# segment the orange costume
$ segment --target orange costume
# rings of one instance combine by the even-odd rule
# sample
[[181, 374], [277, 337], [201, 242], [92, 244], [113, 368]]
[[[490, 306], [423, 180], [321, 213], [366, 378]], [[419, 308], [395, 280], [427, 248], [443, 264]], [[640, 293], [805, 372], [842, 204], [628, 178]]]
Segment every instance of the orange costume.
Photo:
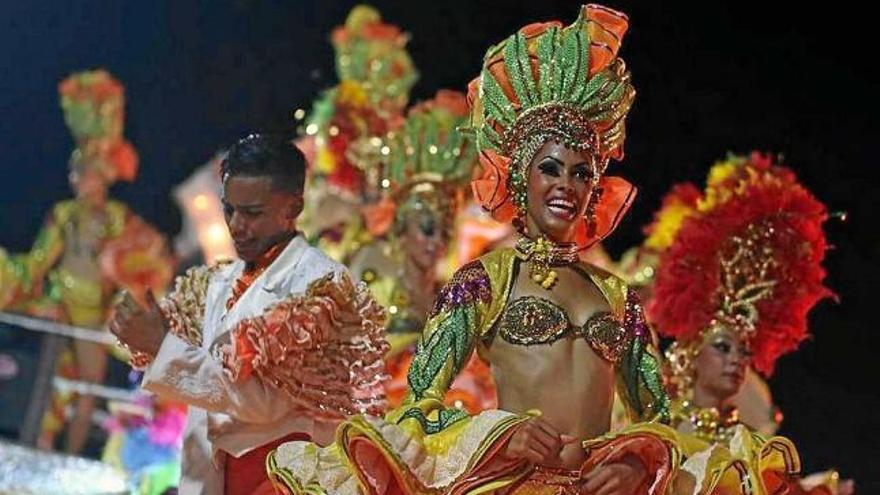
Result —
[[[516, 248], [497, 249], [461, 267], [439, 294], [408, 372], [408, 391], [402, 405], [381, 418], [368, 415], [351, 416], [337, 431], [336, 442], [325, 449], [303, 441], [284, 444], [268, 457], [268, 468], [280, 494], [478, 494], [482, 493], [557, 494], [578, 493], [584, 483], [581, 474], [631, 455], [639, 459], [647, 472], [637, 493], [666, 493], [680, 458], [671, 429], [652, 421], [667, 418], [668, 404], [638, 298], [619, 278], [579, 261], [578, 251], [598, 242], [615, 228], [634, 195], [634, 188], [622, 179], [603, 175], [609, 159], [622, 157], [625, 118], [635, 94], [624, 64], [616, 52], [629, 23], [625, 15], [600, 6], [585, 6], [578, 20], [568, 27], [558, 22], [529, 25], [488, 51], [481, 76], [470, 85], [471, 125], [485, 173], [472, 184], [477, 201], [498, 220], [509, 222], [521, 217], [525, 206], [525, 173], [537, 149], [549, 140], [564, 142], [570, 148], [596, 156], [595, 185], [603, 192], [592, 195], [585, 218], [578, 222], [577, 244], [558, 246], [541, 237], [536, 240], [521, 237]], [[632, 420], [649, 421], [620, 432], [586, 440], [583, 444], [585, 462], [577, 470], [541, 468], [505, 455], [509, 441], [537, 411], [486, 410], [472, 416], [464, 409], [443, 405], [451, 384], [475, 351], [486, 358], [498, 348], [539, 356], [541, 344], [581, 342], [588, 344], [588, 357], [608, 372], [608, 398], [609, 414], [614, 379]], [[611, 311], [595, 313], [582, 328], [571, 324], [568, 314], [549, 299], [514, 297], [516, 274], [528, 262], [535, 282], [549, 291], [555, 280], [555, 267], [564, 263], [600, 292]]]
[[[347, 415], [361, 412], [378, 413], [384, 409], [382, 356], [388, 347], [383, 337], [384, 313], [363, 288], [352, 283], [346, 271], [298, 235], [272, 249], [251, 266], [241, 260], [190, 269], [160, 303], [168, 331], [156, 356], [136, 355], [138, 363], [146, 368], [142, 387], [154, 393], [190, 405], [187, 421], [180, 493], [263, 493], [269, 489], [264, 467], [265, 455], [280, 442], [299, 439], [328, 443], [337, 424]], [[195, 443], [206, 438], [213, 464], [207, 473], [191, 469], [205, 457]]]

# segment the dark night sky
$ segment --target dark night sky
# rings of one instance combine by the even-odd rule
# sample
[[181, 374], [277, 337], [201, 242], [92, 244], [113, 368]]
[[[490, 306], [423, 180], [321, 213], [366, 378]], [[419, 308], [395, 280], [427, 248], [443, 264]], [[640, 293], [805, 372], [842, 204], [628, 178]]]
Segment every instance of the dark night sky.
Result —
[[[840, 295], [840, 304], [825, 302], [812, 313], [814, 339], [780, 362], [771, 384], [787, 418], [782, 431], [799, 445], [807, 472], [834, 465], [858, 480], [865, 494], [880, 489], [880, 471], [877, 467], [880, 407], [876, 351], [880, 338], [873, 328], [873, 288], [880, 279], [880, 269], [873, 259], [880, 245], [871, 213], [878, 191], [869, 146], [878, 140], [876, 80], [869, 77], [876, 56], [870, 15], [842, 7], [752, 7], [743, 2], [610, 2], [630, 14], [632, 25], [622, 50], [640, 94], [629, 119], [627, 157], [617, 170], [642, 188], [629, 218], [608, 243], [614, 253], [639, 241], [640, 230], [670, 184], [684, 180], [701, 181], [709, 165], [728, 151], [770, 150], [783, 153], [787, 162], [831, 209], [850, 212], [847, 224], [829, 223], [829, 283]], [[127, 135], [140, 152], [142, 168], [137, 183], [115, 186], [113, 193], [167, 233], [178, 231], [180, 218], [169, 196], [170, 188], [212, 155], [213, 151], [251, 130], [290, 126], [293, 109], [308, 105], [320, 89], [335, 82], [328, 32], [342, 21], [353, 2], [170, 1], [128, 2], [108, 1], [0, 2], [0, 170], [0, 244], [13, 251], [27, 248], [50, 204], [67, 196], [66, 161], [72, 145], [57, 105], [56, 83], [76, 69], [106, 67], [127, 85]], [[528, 22], [558, 18], [569, 23], [576, 17], [578, 2], [546, 1], [524, 3], [375, 1], [386, 18], [412, 33], [411, 52], [422, 76], [414, 91], [414, 99], [426, 98], [440, 88], [462, 89], [478, 70], [485, 49]]]

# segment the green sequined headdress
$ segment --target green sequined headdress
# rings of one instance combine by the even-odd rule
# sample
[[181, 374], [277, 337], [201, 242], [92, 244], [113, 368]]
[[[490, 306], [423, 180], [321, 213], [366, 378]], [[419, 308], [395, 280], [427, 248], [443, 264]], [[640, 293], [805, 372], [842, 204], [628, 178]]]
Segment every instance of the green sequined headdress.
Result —
[[76, 143], [76, 148], [71, 157], [71, 165], [75, 167], [87, 167], [98, 171], [109, 183], [118, 180], [132, 181], [137, 173], [138, 159], [136, 151], [123, 137], [125, 96], [123, 85], [105, 70], [90, 70], [75, 73], [60, 82], [58, 88], [61, 106], [66, 124]]
[[583, 8], [576, 22], [564, 28], [559, 22], [533, 24], [525, 27], [487, 52], [480, 77], [472, 85], [472, 122], [480, 149], [489, 149], [508, 157], [521, 166], [528, 163], [540, 145], [550, 139], [557, 139], [578, 150], [588, 150], [602, 157], [621, 157], [625, 134], [625, 118], [636, 95], [623, 60], [616, 56], [629, 21], [625, 15], [600, 6], [588, 5]]
[[477, 153], [472, 139], [457, 130], [467, 120], [467, 107], [464, 95], [455, 91], [441, 90], [434, 98], [413, 107], [401, 127], [387, 134], [380, 149], [382, 159], [376, 170], [376, 177], [383, 195], [379, 210], [372, 209], [372, 214], [384, 209], [386, 223], [392, 219], [387, 214], [393, 211], [398, 220], [413, 208], [430, 208], [450, 222], [461, 192], [471, 177], [477, 161]]
[[59, 91], [60, 101], [66, 123], [75, 140], [79, 142], [91, 139], [121, 139], [124, 122], [124, 89], [121, 83], [104, 70], [91, 70], [74, 73], [59, 83]]
[[[408, 37], [399, 27], [383, 22], [378, 11], [371, 7], [360, 5], [351, 10], [344, 25], [333, 30], [331, 38], [334, 49], [338, 84], [322, 93], [315, 103], [301, 130], [306, 134], [299, 143], [311, 166], [311, 176], [323, 179], [338, 193], [353, 197], [361, 196], [364, 185], [362, 174], [365, 170], [373, 167], [379, 158], [378, 149], [382, 136], [402, 120], [411, 87], [417, 79], [418, 74], [406, 49]], [[305, 116], [302, 111], [297, 118]]]
[[526, 168], [538, 150], [548, 141], [555, 140], [575, 150], [592, 154], [595, 158], [595, 207], [578, 232], [576, 241], [582, 248], [592, 245], [614, 229], [634, 196], [635, 188], [623, 179], [603, 176], [609, 158], [622, 159], [625, 136], [625, 118], [636, 96], [624, 62], [617, 55], [629, 19], [623, 14], [598, 5], [583, 6], [578, 20], [565, 27], [558, 21], [528, 25], [486, 52], [481, 73], [469, 86], [468, 100], [471, 107], [470, 129], [475, 133], [484, 175], [472, 183], [476, 199], [498, 221], [508, 221], [522, 215], [526, 205]]
[[454, 91], [442, 90], [432, 99], [421, 103], [410, 110], [402, 127], [390, 133], [385, 141], [387, 147], [382, 149], [382, 154], [387, 156], [383, 170], [383, 178], [387, 180], [389, 185], [404, 185], [411, 182], [426, 181], [452, 183], [460, 186], [469, 180], [476, 160], [476, 150], [471, 139], [458, 131], [458, 127], [466, 122], [467, 108], [464, 95]]
[[339, 80], [360, 83], [374, 106], [391, 103], [398, 108], [405, 107], [410, 89], [417, 79], [418, 74], [405, 47], [409, 37], [396, 26], [383, 22], [378, 11], [370, 6], [359, 5], [350, 12], [344, 25], [334, 30], [331, 38], [336, 54], [336, 69]]

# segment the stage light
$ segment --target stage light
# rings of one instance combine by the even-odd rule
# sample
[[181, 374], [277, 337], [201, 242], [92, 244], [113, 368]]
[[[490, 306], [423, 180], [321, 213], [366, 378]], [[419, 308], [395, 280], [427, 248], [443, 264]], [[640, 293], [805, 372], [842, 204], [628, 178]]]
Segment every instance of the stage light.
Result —
[[209, 200], [204, 194], [200, 194], [195, 197], [193, 201], [193, 205], [196, 210], [203, 210], [207, 209], [209, 205]]

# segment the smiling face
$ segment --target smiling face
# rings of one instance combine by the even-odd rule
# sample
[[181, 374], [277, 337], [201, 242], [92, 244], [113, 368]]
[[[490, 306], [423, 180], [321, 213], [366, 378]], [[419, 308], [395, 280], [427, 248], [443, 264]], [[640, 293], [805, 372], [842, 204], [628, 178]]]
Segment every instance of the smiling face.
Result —
[[577, 224], [582, 220], [594, 187], [593, 172], [595, 168], [594, 157], [588, 153], [576, 151], [554, 141], [548, 141], [537, 152], [529, 165], [527, 173], [527, 202], [526, 221], [531, 236], [542, 234], [554, 242], [573, 242]]
[[728, 329], [721, 327], [710, 331], [709, 335], [704, 342], [694, 362], [695, 379], [694, 384], [694, 395], [695, 401], [705, 403], [700, 405], [722, 405], [727, 402], [738, 393], [744, 382], [746, 369], [751, 359], [751, 352], [747, 344], [740, 339]]
[[302, 208], [301, 196], [273, 187], [272, 178], [267, 176], [253, 176], [239, 175], [226, 178], [224, 182], [222, 202], [226, 221], [237, 252], [240, 258], [246, 262], [254, 262], [270, 248], [279, 242], [294, 235], [296, 228], [296, 219]]

